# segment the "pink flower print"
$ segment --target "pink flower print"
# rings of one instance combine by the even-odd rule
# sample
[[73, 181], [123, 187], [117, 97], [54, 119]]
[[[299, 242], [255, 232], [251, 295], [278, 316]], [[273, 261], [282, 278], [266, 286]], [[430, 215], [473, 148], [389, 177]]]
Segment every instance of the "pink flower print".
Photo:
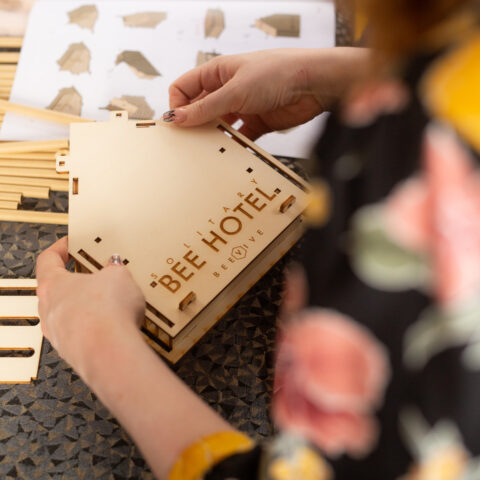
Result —
[[300, 434], [314, 443], [328, 455], [348, 453], [354, 456], [362, 456], [370, 450], [377, 438], [377, 424], [371, 413], [380, 403], [389, 374], [388, 362], [384, 349], [367, 330], [343, 315], [331, 311], [318, 309], [306, 311], [299, 319], [284, 330], [278, 353], [273, 410], [274, 419], [281, 428]]
[[420, 178], [411, 178], [398, 186], [391, 195], [385, 207], [384, 214], [387, 232], [393, 240], [408, 249], [419, 251], [424, 251], [428, 250], [432, 236], [432, 231], [431, 224], [428, 217], [428, 194], [424, 180]]
[[433, 235], [431, 243], [433, 259], [434, 286], [438, 300], [443, 306], [449, 306], [463, 301], [480, 297], [480, 182], [469, 155], [461, 146], [452, 132], [436, 127], [428, 131], [425, 148], [426, 182], [430, 197], [430, 204]]

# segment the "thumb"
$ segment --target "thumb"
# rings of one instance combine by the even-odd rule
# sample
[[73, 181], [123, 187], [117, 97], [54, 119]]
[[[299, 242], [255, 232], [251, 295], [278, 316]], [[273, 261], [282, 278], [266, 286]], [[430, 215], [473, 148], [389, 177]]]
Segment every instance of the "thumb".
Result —
[[188, 105], [166, 112], [163, 116], [163, 121], [169, 123], [174, 123], [183, 126], [195, 126], [202, 125], [230, 113], [236, 113], [233, 108], [238, 102], [232, 93], [232, 89], [227, 83], [225, 86]]

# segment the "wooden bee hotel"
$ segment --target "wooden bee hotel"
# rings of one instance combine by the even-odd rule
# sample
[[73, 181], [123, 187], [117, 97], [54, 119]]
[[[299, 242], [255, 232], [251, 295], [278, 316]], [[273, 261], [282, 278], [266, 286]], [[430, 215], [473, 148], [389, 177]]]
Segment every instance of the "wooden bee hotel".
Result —
[[113, 112], [109, 122], [73, 123], [70, 127], [70, 153], [57, 157], [57, 172], [69, 173], [69, 249], [80, 271], [97, 271], [103, 267], [113, 253], [119, 253], [145, 295], [146, 301], [145, 323], [142, 330], [149, 344], [172, 362], [176, 362], [290, 249], [303, 233], [301, 215], [307, 204], [307, 184], [295, 173], [224, 123], [218, 122], [202, 127], [184, 129], [161, 122], [141, 122], [129, 120], [126, 112]]

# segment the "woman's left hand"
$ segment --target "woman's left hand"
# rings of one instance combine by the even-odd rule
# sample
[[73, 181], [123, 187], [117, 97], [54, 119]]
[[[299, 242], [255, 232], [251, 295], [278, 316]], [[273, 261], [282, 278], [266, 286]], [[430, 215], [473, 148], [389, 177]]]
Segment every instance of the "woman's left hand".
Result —
[[37, 294], [39, 301], [39, 313], [43, 332], [62, 357], [83, 376], [88, 372], [87, 363], [89, 358], [102, 344], [102, 340], [114, 330], [124, 330], [127, 334], [140, 335], [138, 327], [144, 317], [145, 303], [143, 295], [125, 266], [111, 262], [102, 271], [92, 274], [81, 274], [68, 272], [65, 267], [69, 259], [68, 250], [68, 240], [66, 236], [39, 255], [37, 262], [37, 279], [38, 283]]

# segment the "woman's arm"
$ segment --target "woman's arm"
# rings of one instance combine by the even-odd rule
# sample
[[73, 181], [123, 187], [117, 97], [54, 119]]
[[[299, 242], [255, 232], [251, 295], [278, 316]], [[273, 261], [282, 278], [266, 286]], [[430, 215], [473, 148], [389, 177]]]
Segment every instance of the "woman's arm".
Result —
[[175, 81], [170, 88], [170, 105], [172, 110], [164, 114], [164, 120], [184, 126], [199, 125], [220, 117], [231, 123], [239, 119], [244, 120], [240, 132], [253, 139], [271, 131], [287, 129], [305, 123], [324, 111], [329, 110], [367, 69], [370, 55], [368, 49], [338, 47], [325, 49], [285, 49], [261, 51], [247, 54], [216, 57], [205, 64], [188, 72]]
[[104, 404], [127, 430], [142, 452], [157, 478], [165, 479], [175, 461], [188, 446], [202, 438], [216, 432], [229, 431], [234, 429], [211, 409], [182, 382], [178, 379], [142, 339], [138, 326], [144, 314], [145, 303], [142, 294], [125, 266], [112, 263], [98, 273], [86, 275], [69, 273], [65, 268], [68, 257], [67, 239], [65, 237], [41, 254], [37, 262], [39, 310], [42, 327], [45, 335], [63, 358], [76, 370]]

